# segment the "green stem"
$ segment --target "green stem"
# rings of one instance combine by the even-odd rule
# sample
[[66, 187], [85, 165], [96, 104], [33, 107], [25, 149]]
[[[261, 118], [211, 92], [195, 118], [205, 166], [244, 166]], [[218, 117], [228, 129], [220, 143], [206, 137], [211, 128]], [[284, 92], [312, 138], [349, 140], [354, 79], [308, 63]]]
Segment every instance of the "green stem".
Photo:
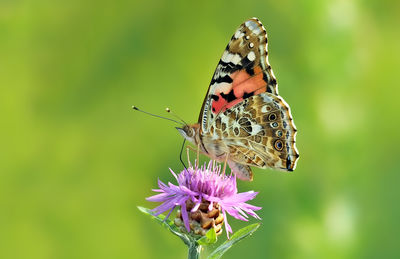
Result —
[[188, 259], [199, 259], [200, 257], [200, 253], [201, 247], [197, 242], [193, 242], [189, 247]]

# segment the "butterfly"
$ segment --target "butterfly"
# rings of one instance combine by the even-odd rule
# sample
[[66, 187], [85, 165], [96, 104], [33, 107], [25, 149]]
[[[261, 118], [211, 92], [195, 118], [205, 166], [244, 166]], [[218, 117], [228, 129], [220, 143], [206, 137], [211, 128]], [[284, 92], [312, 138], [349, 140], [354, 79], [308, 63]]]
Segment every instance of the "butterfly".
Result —
[[233, 172], [239, 179], [251, 181], [253, 176], [250, 166], [261, 168], [269, 168], [290, 171], [294, 171], [299, 156], [295, 143], [296, 133], [297, 131], [293, 121], [289, 106], [278, 93], [278, 84], [268, 61], [267, 36], [265, 28], [257, 18], [252, 18], [241, 24], [232, 37], [221, 58], [214, 73], [202, 106], [197, 123], [177, 128], [182, 136], [187, 140], [198, 146], [200, 152], [219, 162], [226, 161]]

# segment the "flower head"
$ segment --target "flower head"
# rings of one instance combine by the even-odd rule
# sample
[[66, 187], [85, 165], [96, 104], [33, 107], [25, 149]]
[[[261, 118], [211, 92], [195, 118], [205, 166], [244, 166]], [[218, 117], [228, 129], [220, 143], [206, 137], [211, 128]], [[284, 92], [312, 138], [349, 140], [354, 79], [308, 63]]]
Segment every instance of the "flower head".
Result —
[[[162, 204], [154, 209], [157, 215], [169, 210], [167, 217], [171, 214], [175, 207], [180, 206], [181, 208], [180, 213], [187, 231], [190, 233], [189, 214], [197, 212], [201, 206], [208, 203], [208, 210], [211, 211], [217, 207], [221, 210], [223, 216], [227, 234], [232, 233], [232, 230], [227, 220], [226, 213], [239, 220], [248, 221], [248, 214], [258, 219], [261, 218], [254, 212], [262, 208], [245, 203], [253, 199], [259, 193], [252, 191], [241, 193], [237, 193], [236, 179], [235, 175], [226, 175], [225, 172], [221, 172], [221, 166], [215, 166], [214, 161], [210, 161], [207, 167], [205, 163], [201, 168], [191, 166], [177, 175], [170, 169], [177, 181], [179, 185], [175, 185], [169, 182], [167, 185], [158, 180], [158, 185], [160, 189], [153, 189], [153, 191], [161, 193], [147, 198], [148, 201], [157, 202], [162, 202]], [[189, 208], [186, 207], [190, 204]]]

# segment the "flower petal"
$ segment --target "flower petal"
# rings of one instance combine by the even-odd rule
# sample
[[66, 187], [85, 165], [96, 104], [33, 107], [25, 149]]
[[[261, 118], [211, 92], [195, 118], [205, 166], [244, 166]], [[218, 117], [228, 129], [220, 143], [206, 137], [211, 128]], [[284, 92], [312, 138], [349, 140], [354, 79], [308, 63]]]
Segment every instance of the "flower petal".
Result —
[[186, 204], [185, 202], [181, 204], [182, 211], [181, 209], [182, 216], [186, 230], [189, 232], [190, 232], [190, 226], [189, 222], [188, 215], [186, 208]]

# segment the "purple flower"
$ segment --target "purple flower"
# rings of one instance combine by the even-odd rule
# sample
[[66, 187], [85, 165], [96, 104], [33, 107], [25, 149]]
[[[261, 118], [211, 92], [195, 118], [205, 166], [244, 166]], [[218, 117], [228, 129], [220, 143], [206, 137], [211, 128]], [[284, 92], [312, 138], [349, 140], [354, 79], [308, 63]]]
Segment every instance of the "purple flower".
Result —
[[215, 166], [214, 161], [210, 161], [207, 167], [205, 163], [201, 168], [191, 166], [177, 175], [170, 169], [178, 183], [178, 187], [170, 182], [166, 185], [158, 179], [158, 185], [160, 189], [153, 189], [153, 191], [161, 193], [147, 198], [148, 201], [163, 203], [152, 211], [157, 215], [169, 210], [167, 217], [171, 214], [175, 207], [180, 206], [183, 220], [186, 230], [190, 233], [189, 216], [187, 210], [187, 201], [195, 203], [190, 212], [196, 212], [204, 201], [209, 202], [208, 210], [212, 211], [214, 203], [218, 204], [223, 214], [227, 235], [233, 232], [227, 220], [226, 213], [240, 220], [248, 221], [248, 214], [260, 220], [260, 217], [254, 212], [262, 208], [245, 203], [253, 199], [259, 193], [252, 191], [241, 193], [237, 193], [236, 179], [235, 175], [225, 175], [225, 172], [221, 172], [221, 166]]

